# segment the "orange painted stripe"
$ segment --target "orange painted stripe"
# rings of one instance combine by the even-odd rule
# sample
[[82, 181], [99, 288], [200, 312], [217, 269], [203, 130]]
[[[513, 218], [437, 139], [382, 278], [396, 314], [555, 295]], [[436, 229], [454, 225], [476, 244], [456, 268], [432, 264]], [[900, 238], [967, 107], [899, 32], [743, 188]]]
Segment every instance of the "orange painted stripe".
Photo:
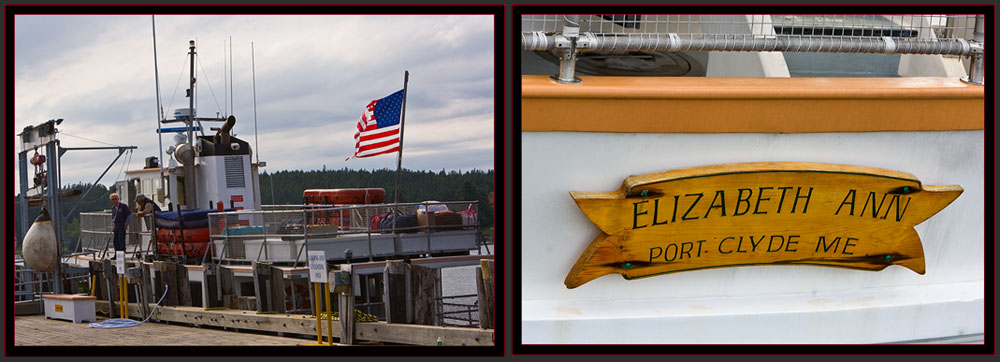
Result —
[[556, 84], [544, 76], [522, 76], [522, 131], [568, 131], [666, 133], [716, 133], [739, 132], [780, 133], [952, 130], [978, 130], [984, 127], [984, 88], [949, 78], [715, 78], [675, 77], [581, 77], [584, 83], [577, 85]]

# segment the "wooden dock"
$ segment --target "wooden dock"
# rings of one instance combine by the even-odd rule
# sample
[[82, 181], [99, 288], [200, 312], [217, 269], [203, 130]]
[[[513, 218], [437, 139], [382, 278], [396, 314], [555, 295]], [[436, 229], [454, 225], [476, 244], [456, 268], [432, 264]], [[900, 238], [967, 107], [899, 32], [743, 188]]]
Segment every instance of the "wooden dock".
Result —
[[[221, 309], [206, 310], [199, 307], [186, 307], [178, 306], [166, 307], [160, 306], [154, 313], [151, 320], [166, 321], [194, 326], [224, 327], [235, 331], [274, 332], [285, 335], [295, 334], [315, 337], [316, 333], [316, 319], [307, 315], [258, 313], [254, 311]], [[363, 341], [415, 345], [435, 345], [439, 336], [445, 345], [494, 345], [493, 329], [487, 329], [456, 327], [447, 327], [379, 322], [367, 322], [354, 324], [355, 339], [360, 345]], [[339, 341], [343, 337], [340, 322], [332, 323], [333, 337]], [[97, 312], [108, 313], [108, 303], [105, 301], [97, 301]], [[140, 315], [139, 306], [135, 303], [129, 303], [129, 315]], [[328, 333], [324, 322], [324, 337]]]
[[[307, 282], [308, 269], [260, 263], [249, 265], [184, 265], [165, 261], [145, 262], [130, 260], [126, 279], [119, 278], [111, 262], [107, 260], [86, 260], [95, 284], [91, 292], [100, 299], [96, 302], [97, 312], [110, 317], [118, 317], [119, 283], [123, 280], [128, 282], [129, 315], [134, 319], [148, 315], [153, 305], [162, 299], [150, 322], [166, 322], [196, 327], [219, 328], [242, 332], [302, 337], [314, 341], [317, 333], [313, 301], [321, 307], [331, 302], [328, 298], [324, 304]], [[396, 260], [353, 264], [345, 267], [356, 275], [382, 277], [382, 285], [362, 291], [369, 293], [383, 293], [385, 322], [333, 322], [331, 327], [322, 326], [325, 341], [330, 335], [343, 344], [382, 344], [435, 345], [439, 344], [468, 346], [495, 345], [492, 324], [493, 294], [492, 256], [477, 256], [469, 255], [415, 259], [407, 263]], [[439, 267], [481, 264], [476, 276], [480, 326], [474, 327], [440, 326], [435, 310], [441, 293]], [[358, 294], [348, 290], [333, 294], [333, 311], [346, 311], [345, 319], [355, 321], [353, 304]], [[115, 301], [110, 309], [108, 300]]]
[[68, 321], [47, 319], [44, 315], [14, 316], [14, 345], [21, 346], [71, 345], [76, 346], [116, 346], [133, 345], [137, 346], [192, 345], [216, 346], [227, 345], [248, 345], [291, 346], [315, 343], [315, 339], [292, 338], [256, 333], [240, 333], [218, 329], [198, 328], [160, 323], [146, 323], [136, 327], [109, 329], [98, 329], [88, 328], [89, 323], [75, 323]]

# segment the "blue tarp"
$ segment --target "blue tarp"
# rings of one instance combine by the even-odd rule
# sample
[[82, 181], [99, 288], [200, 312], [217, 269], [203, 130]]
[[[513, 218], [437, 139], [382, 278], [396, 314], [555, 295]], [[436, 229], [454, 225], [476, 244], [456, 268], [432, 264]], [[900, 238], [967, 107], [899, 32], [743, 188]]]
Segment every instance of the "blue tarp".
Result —
[[[215, 209], [196, 209], [198, 210], [185, 211], [181, 211], [181, 216], [185, 222], [204, 220], [207, 220], [208, 213], [219, 212]], [[156, 213], [156, 218], [174, 221], [178, 221], [178, 215], [176, 211], [161, 211]], [[225, 212], [236, 211], [235, 209], [224, 209]]]

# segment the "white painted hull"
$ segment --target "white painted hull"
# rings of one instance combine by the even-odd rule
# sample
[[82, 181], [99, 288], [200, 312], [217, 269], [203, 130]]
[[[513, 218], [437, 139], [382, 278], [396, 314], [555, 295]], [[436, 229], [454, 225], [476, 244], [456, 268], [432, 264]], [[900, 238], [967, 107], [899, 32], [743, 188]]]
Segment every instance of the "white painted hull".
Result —
[[[523, 174], [521, 201], [523, 231], [521, 293], [523, 343], [653, 343], [657, 344], [726, 343], [878, 343], [940, 339], [969, 335], [963, 341], [981, 342], [984, 329], [984, 131], [788, 134], [625, 134], [577, 132], [522, 132]], [[581, 253], [600, 232], [575, 205], [568, 191], [612, 192], [630, 175], [714, 164], [766, 161], [818, 162], [869, 166], [912, 173], [927, 185], [961, 185], [966, 191], [941, 212], [915, 227], [922, 240], [926, 259], [925, 276], [895, 265], [879, 272], [807, 266], [755, 266], [692, 271], [627, 281], [616, 275], [604, 276], [570, 291], [562, 281]]]

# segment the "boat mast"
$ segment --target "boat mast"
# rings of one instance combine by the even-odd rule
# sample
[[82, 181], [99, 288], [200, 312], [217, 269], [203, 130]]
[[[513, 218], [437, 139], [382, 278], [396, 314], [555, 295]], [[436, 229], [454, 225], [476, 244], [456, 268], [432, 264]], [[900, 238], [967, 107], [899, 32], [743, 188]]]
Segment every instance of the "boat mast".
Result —
[[193, 137], [193, 121], [195, 116], [194, 103], [194, 84], [196, 80], [195, 75], [195, 41], [190, 39], [189, 43], [190, 49], [189, 53], [190, 59], [190, 74], [188, 94], [189, 100], [189, 114], [188, 118], [185, 122], [187, 126], [187, 138], [188, 142], [192, 147], [194, 146]]
[[[193, 154], [189, 165], [184, 165], [184, 189], [185, 199], [183, 204], [190, 210], [196, 209], [198, 204], [197, 195], [197, 171], [195, 167], [197, 156], [199, 152], [196, 146], [197, 142], [194, 141], [193, 129], [196, 113], [194, 106], [196, 77], [195, 76], [195, 40], [189, 40], [190, 74], [188, 94], [189, 100], [189, 114], [185, 122], [187, 129], [187, 142], [191, 149]], [[178, 210], [180, 210], [180, 203], [178, 203]]]

